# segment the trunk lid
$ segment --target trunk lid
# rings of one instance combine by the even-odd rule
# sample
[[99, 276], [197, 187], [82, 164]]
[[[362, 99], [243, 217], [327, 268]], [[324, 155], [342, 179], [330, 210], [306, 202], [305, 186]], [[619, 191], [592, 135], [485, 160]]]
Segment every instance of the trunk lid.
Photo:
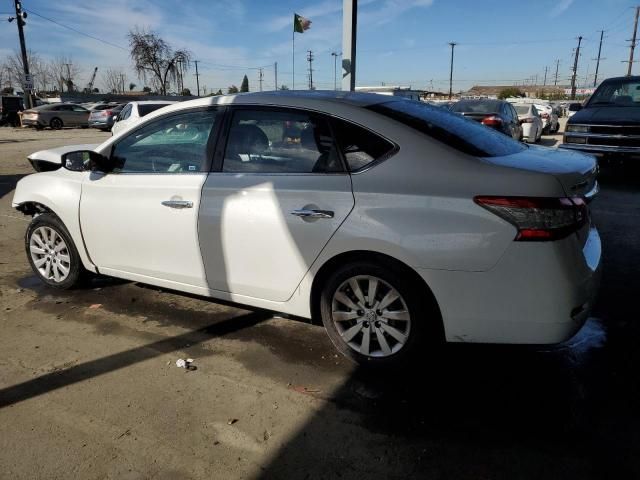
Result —
[[586, 196], [596, 188], [597, 164], [595, 157], [581, 153], [536, 146], [530, 146], [525, 150], [515, 154], [502, 157], [493, 157], [484, 159], [496, 165], [526, 170], [553, 175], [560, 183], [567, 197], [580, 196]]

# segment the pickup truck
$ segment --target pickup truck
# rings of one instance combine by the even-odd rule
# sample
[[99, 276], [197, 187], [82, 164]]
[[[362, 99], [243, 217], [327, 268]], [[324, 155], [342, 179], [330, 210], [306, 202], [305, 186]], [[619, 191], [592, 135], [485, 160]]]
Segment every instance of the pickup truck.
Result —
[[621, 157], [627, 157], [640, 156], [640, 76], [628, 76], [611, 78], [604, 80], [591, 97], [568, 121], [560, 148], [580, 151], [602, 157], [614, 154]]

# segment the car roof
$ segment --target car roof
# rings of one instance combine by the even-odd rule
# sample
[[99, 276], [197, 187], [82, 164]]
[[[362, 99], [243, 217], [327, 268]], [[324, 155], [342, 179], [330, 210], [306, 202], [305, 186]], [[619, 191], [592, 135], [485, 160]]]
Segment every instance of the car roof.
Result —
[[128, 103], [140, 105], [161, 104], [165, 104], [169, 105], [170, 104], [179, 103], [178, 101], [162, 100], [147, 100], [143, 101], [133, 101]]
[[255, 92], [223, 95], [207, 97], [175, 103], [147, 115], [150, 118], [173, 111], [177, 111], [187, 108], [223, 105], [274, 105], [288, 107], [316, 108], [320, 110], [324, 108], [331, 109], [331, 105], [346, 104], [353, 106], [362, 107], [394, 101], [415, 101], [396, 96], [388, 96], [372, 93], [333, 91], [287, 91]]

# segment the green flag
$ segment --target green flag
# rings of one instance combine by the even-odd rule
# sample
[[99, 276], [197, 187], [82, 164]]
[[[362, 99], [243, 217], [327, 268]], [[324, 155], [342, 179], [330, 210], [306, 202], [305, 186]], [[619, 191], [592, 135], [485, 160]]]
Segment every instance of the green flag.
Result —
[[308, 19], [295, 13], [294, 14], [294, 32], [301, 33], [309, 29], [312, 22]]

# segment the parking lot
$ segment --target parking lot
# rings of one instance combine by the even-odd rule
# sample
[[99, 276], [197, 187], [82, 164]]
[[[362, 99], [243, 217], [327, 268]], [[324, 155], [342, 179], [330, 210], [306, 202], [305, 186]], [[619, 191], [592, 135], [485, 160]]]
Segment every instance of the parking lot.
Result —
[[[24, 234], [29, 219], [10, 207], [15, 182], [32, 171], [25, 157], [33, 151], [71, 144], [99, 143], [110, 134], [80, 129], [44, 130], [0, 128], [0, 353], [0, 478], [166, 479], [187, 478], [300, 478], [559, 479], [640, 478], [640, 348], [640, 334], [635, 297], [640, 289], [636, 273], [640, 264], [640, 177], [636, 168], [615, 166], [602, 171], [600, 194], [591, 207], [605, 247], [603, 280], [594, 314], [580, 333], [564, 346], [542, 348], [455, 344], [424, 355], [423, 362], [394, 375], [363, 371], [336, 354], [322, 327], [256, 310], [252, 311], [130, 282], [96, 278], [88, 288], [63, 292], [44, 287], [31, 272], [24, 252]], [[174, 364], [179, 358], [193, 358], [195, 370], [184, 370]], [[556, 147], [562, 135], [542, 137], [541, 145]]]

